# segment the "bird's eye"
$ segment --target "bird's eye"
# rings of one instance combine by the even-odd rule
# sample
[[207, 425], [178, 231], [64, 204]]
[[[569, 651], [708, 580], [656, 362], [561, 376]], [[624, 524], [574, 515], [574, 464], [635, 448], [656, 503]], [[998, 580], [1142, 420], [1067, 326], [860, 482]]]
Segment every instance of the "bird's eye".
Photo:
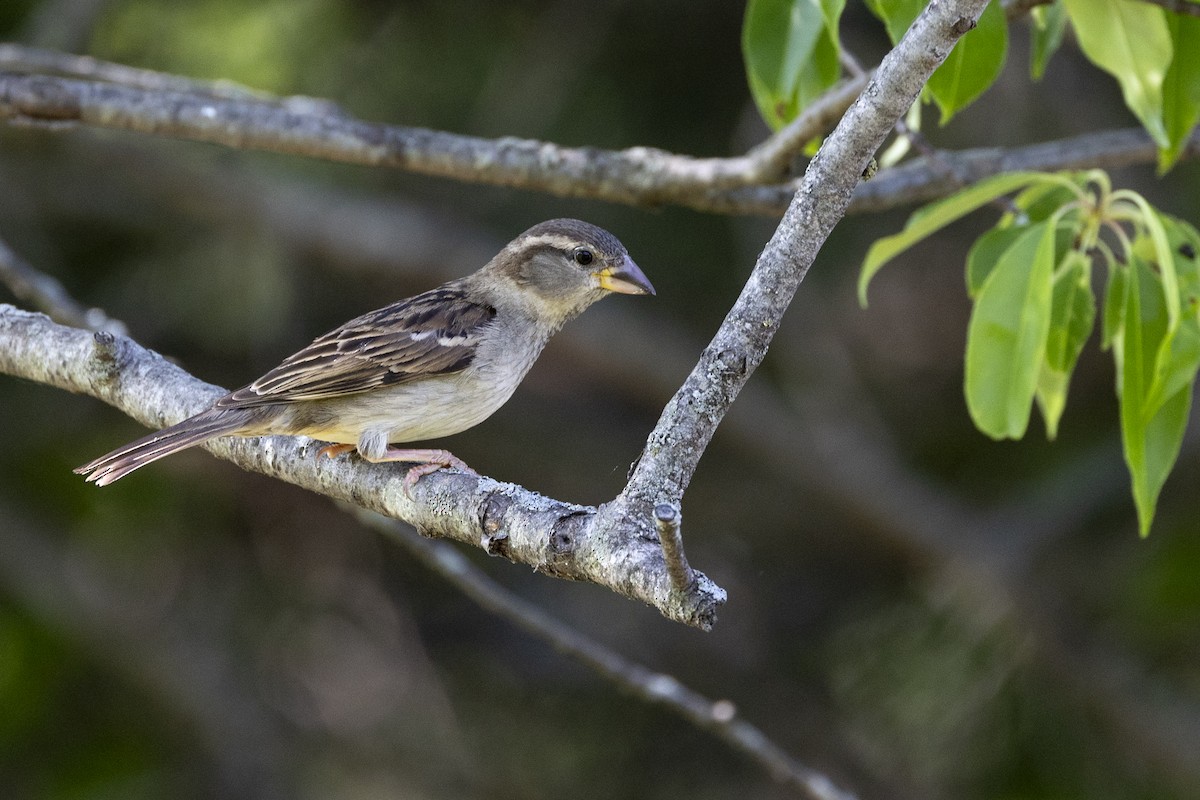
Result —
[[573, 255], [574, 261], [581, 266], [586, 266], [592, 263], [594, 259], [594, 256], [591, 250], [581, 247], [574, 250]]

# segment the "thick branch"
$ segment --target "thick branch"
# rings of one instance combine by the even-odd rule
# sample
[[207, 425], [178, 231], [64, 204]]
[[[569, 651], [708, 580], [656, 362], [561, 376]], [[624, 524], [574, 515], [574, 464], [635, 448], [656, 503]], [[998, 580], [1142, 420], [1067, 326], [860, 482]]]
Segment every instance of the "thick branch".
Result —
[[[257, 439], [219, 439], [205, 445], [210, 451], [241, 466], [412, 524], [424, 535], [457, 540], [557, 577], [592, 582], [653, 606], [670, 619], [707, 630], [713, 625], [717, 608], [726, 601], [726, 592], [697, 571], [695, 585], [686, 593], [674, 590], [657, 538], [644, 536], [638, 527], [597, 529], [597, 509], [555, 501], [517, 486], [483, 477], [442, 471], [422, 478], [408, 497], [401, 485], [405, 471], [352, 459], [318, 460], [307, 438], [265, 437]], [[223, 390], [202, 382], [129, 339], [58, 326], [44, 316], [0, 304], [0, 371], [103, 399], [153, 428], [172, 424], [208, 406]]]

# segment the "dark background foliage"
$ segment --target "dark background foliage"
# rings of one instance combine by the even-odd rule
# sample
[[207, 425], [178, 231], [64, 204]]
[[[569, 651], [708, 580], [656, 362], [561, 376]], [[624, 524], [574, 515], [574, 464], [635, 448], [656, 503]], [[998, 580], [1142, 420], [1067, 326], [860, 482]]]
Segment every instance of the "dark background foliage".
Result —
[[[592, 586], [564, 584], [471, 552], [497, 580], [610, 646], [737, 708], [789, 751], [867, 797], [1200, 797], [1200, 526], [1194, 491], [1200, 468], [1194, 435], [1166, 486], [1151, 539], [1140, 541], [1121, 458], [1110, 359], [1093, 340], [1085, 351], [1057, 442], [991, 443], [972, 428], [963, 403], [961, 356], [969, 307], [961, 278], [967, 245], [984, 221], [968, 221], [907, 256], [874, 282], [869, 311], [854, 302], [855, 269], [872, 238], [898, 229], [907, 210], [845, 220], [805, 281], [772, 351], [715, 439], [684, 502], [690, 560], [731, 592], [714, 633], [700, 634]], [[757, 767], [661, 708], [645, 705], [480, 608], [325, 500], [191, 451], [100, 492], [69, 469], [141, 433], [135, 423], [97, 401], [6, 378], [0, 387], [0, 733], [0, 788], [12, 798], [369, 797], [538, 798], [792, 796]], [[735, 298], [775, 220], [616, 206], [97, 130], [54, 132], [0, 126], [0, 237], [81, 299], [128, 323], [133, 336], [211, 382], [233, 388], [343, 319], [476, 268], [519, 230], [550, 216], [581, 216], [616, 231], [659, 289], [658, 298], [607, 300], [555, 341], [512, 401], [486, 423], [446, 443], [477, 470], [563, 499], [598, 504], [617, 492], [657, 414]], [[767, 135], [748, 96], [739, 49], [742, 5], [723, 2], [429, 2], [51, 0], [0, 5], [0, 37], [73, 50], [132, 65], [327, 99], [361, 118], [489, 136], [512, 135], [609, 148], [645, 145], [696, 155], [738, 154]], [[1016, 22], [1005, 76], [980, 102], [928, 137], [939, 147], [1008, 146], [1132, 123], [1114, 86], [1065, 46], [1040, 86], [1028, 83], [1024, 23]], [[1114, 176], [1167, 211], [1200, 220], [1196, 165], [1186, 163], [1159, 182], [1147, 166]], [[853, 2], [846, 16], [845, 42], [868, 65], [887, 50], [882, 28]], [[605, 359], [581, 358], [583, 340], [609, 345]]]

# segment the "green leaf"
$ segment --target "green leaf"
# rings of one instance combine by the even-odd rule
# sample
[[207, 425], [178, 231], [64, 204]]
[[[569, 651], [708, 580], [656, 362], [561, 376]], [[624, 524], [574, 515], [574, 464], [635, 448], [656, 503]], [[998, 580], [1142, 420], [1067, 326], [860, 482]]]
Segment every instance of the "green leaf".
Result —
[[966, 270], [967, 291], [970, 298], [975, 299], [983, 285], [1001, 257], [1026, 231], [1028, 226], [995, 227], [976, 240], [968, 254]]
[[995, 175], [953, 195], [919, 209], [911, 215], [902, 232], [876, 240], [868, 251], [861, 270], [858, 285], [859, 302], [864, 308], [867, 304], [867, 289], [872, 278], [892, 258], [947, 225], [999, 197], [1028, 185], [1045, 182], [1071, 185], [1068, 180], [1054, 174], [1030, 172], [1014, 172]]
[[1129, 278], [1127, 269], [1118, 265], [1109, 263], [1110, 271], [1106, 294], [1102, 327], [1102, 336], [1101, 345], [1104, 350], [1114, 346], [1114, 340], [1120, 333], [1124, 324], [1127, 283]]
[[970, 104], [992, 85], [1002, 70], [1007, 53], [1007, 23], [1001, 3], [992, 1], [984, 10], [976, 27], [961, 38], [945, 61], [931, 76], [926, 87], [941, 110], [940, 124], [946, 125], [953, 115]]
[[[1148, 535], [1152, 523], [1158, 497], [1165, 482], [1177, 459], [1185, 432], [1192, 401], [1192, 391], [1189, 387], [1172, 396], [1140, 430], [1141, 460], [1145, 467], [1139, 472], [1130, 467], [1133, 481], [1133, 492], [1139, 520], [1139, 532], [1143, 537]], [[1125, 437], [1126, 459], [1129, 464], [1131, 441]], [[1124, 414], [1122, 416], [1123, 431], [1126, 430]]]
[[1045, 350], [1050, 323], [1055, 239], [1055, 228], [1048, 221], [1029, 226], [1001, 257], [982, 286], [975, 303], [968, 329], [965, 390], [968, 407], [976, 427], [993, 438], [1021, 438], [1026, 430]]
[[[1138, 513], [1140, 533], [1144, 536], [1149, 532], [1158, 495], [1178, 455], [1190, 410], [1193, 382], [1200, 363], [1200, 327], [1193, 316], [1189, 317], [1176, 336], [1169, 336], [1169, 320], [1160, 281], [1154, 270], [1135, 254], [1131, 259], [1124, 285], [1123, 322], [1113, 337], [1113, 350], [1118, 372], [1117, 385], [1125, 457], [1131, 476], [1133, 494]], [[1162, 380], [1160, 371], [1165, 367], [1168, 372], [1187, 376], [1186, 385], [1159, 403], [1150, 402], [1156, 384]], [[1160, 356], [1165, 344], [1170, 355], [1165, 366]]]
[[1038, 183], [1018, 193], [1013, 200], [1014, 205], [1024, 212], [1030, 222], [1036, 222], [1048, 219], [1064, 205], [1078, 199], [1078, 190], [1070, 184], [1052, 183]]
[[1183, 313], [1196, 315], [1200, 301], [1200, 232], [1188, 222], [1167, 214], [1159, 214], [1168, 241], [1168, 245], [1174, 257]]
[[1088, 59], [1117, 79], [1121, 86], [1125, 102], [1160, 148], [1168, 148], [1169, 140], [1163, 119], [1163, 85], [1165, 74], [1172, 60], [1172, 42], [1163, 9], [1147, 3], [1124, 0], [1062, 0], [1071, 19], [1080, 47]]
[[1031, 11], [1033, 23], [1030, 73], [1034, 81], [1042, 79], [1049, 60], [1060, 46], [1066, 25], [1067, 17], [1063, 3], [1052, 3], [1035, 7]]
[[1158, 169], [1160, 174], [1165, 173], [1177, 160], [1197, 123], [1200, 119], [1200, 18], [1184, 14], [1167, 14], [1166, 18], [1173, 46], [1174, 56], [1165, 76], [1163, 86], [1163, 110], [1168, 146], [1159, 150]]
[[[1167, 306], [1168, 328], [1156, 356], [1154, 380], [1145, 404], [1150, 414], [1178, 392], [1194, 383], [1197, 366], [1200, 362], [1200, 319], [1197, 315], [1200, 304], [1200, 273], [1195, 256], [1188, 258], [1185, 253], [1195, 253], [1195, 244], [1200, 238], [1192, 226], [1162, 214], [1160, 218], [1172, 266], [1165, 270], [1158, 258], [1154, 262], [1157, 267], [1156, 279], [1163, 294], [1163, 302]], [[1168, 275], [1174, 281], [1181, 308], [1178, 321], [1172, 325], [1166, 288]]]
[[[967, 106], [988, 88], [998, 76], [1004, 64], [1007, 48], [1007, 25], [1003, 9], [998, 2], [992, 2], [985, 8], [976, 27], [960, 38], [944, 63], [935, 71], [926, 85], [926, 89], [941, 109], [941, 124], [946, 124], [956, 112]], [[896, 44], [928, 3], [923, 0], [867, 0], [868, 8], [884, 23], [892, 43]]]
[[792, 120], [817, 97], [833, 85], [840, 76], [838, 24], [846, 0], [750, 0], [745, 15], [742, 40], [743, 54], [752, 95], [764, 119], [772, 129], [778, 129]]
[[1039, 373], [1036, 396], [1046, 427], [1048, 439], [1054, 439], [1065, 404], [1070, 378], [1082, 350], [1095, 325], [1096, 306], [1090, 278], [1090, 260], [1087, 255], [1075, 250], [1068, 250], [1054, 276], [1049, 331], [1047, 337], [1044, 362]]
[[1134, 219], [1138, 224], [1135, 231], [1134, 248], [1141, 249], [1148, 243], [1152, 249], [1152, 260], [1157, 265], [1161, 277], [1170, 330], [1173, 332], [1178, 323], [1180, 315], [1180, 295], [1174, 255], [1161, 215], [1138, 193], [1126, 190], [1119, 190], [1112, 195], [1131, 201], [1141, 213]]
[[884, 23], [889, 37], [893, 45], [898, 43], [912, 23], [927, 4], [924, 0], [866, 0], [866, 4], [871, 12]]

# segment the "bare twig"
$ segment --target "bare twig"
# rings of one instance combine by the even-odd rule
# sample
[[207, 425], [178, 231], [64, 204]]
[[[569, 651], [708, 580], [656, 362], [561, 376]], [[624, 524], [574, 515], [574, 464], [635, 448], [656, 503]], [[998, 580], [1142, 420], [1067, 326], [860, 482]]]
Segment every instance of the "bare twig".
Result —
[[282, 98], [267, 92], [254, 89], [229, 80], [203, 81], [102, 60], [89, 56], [64, 53], [55, 50], [14, 43], [0, 43], [0, 71], [60, 76], [120, 85], [152, 92], [183, 92], [214, 99], [255, 101], [276, 105], [293, 106], [300, 110], [309, 110], [333, 113], [337, 108], [335, 104], [326, 100], [301, 96]]
[[[972, 183], [1002, 172], [1028, 170], [1056, 171], [1095, 168], [1117, 169], [1140, 164], [1153, 164], [1157, 156], [1156, 146], [1142, 128], [1132, 128], [1091, 133], [1015, 148], [980, 148], [956, 152], [939, 151], [937, 165], [924, 156], [880, 172], [873, 179], [858, 186], [847, 213], [868, 213], [924, 202], [951, 194], [965, 182]], [[783, 192], [774, 187], [756, 187], [728, 192], [724, 199], [741, 213], [768, 213], [782, 201]], [[1193, 158], [1200, 153], [1200, 130], [1193, 133], [1184, 150], [1183, 158]]]
[[749, 184], [763, 184], [775, 182], [782, 178], [789, 163], [811, 139], [832, 127], [855, 99], [860, 95], [870, 76], [865, 74], [858, 74], [828, 92], [804, 110], [797, 118], [760, 144], [751, 149], [745, 158], [744, 183]]
[[687, 592], [695, 578], [694, 573], [687, 560], [683, 547], [681, 532], [681, 513], [676, 505], [669, 503], [655, 505], [654, 516], [669, 575], [676, 591]]
[[727, 700], [714, 701], [685, 686], [672, 676], [654, 671], [619, 654], [549, 615], [539, 607], [522, 599], [500, 586], [455, 549], [442, 543], [422, 538], [394, 521], [360, 509], [355, 512], [361, 521], [400, 544], [481, 606], [551, 644], [562, 653], [583, 663], [613, 683], [646, 702], [661, 704], [694, 725], [709, 731], [766, 769], [775, 779], [797, 787], [816, 800], [852, 800], [854, 795], [837, 787], [829, 777], [796, 761], [756, 727], [738, 717], [735, 705]]
[[[220, 98], [256, 100], [301, 110], [330, 112], [338, 108], [332, 102], [308, 97], [280, 97], [228, 81], [203, 81], [104, 61], [86, 56], [78, 56], [13, 43], [0, 45], [0, 70], [41, 73], [94, 80], [141, 89], [185, 92]], [[704, 181], [717, 188], [723, 185], [751, 185], [781, 178], [791, 159], [796, 156], [807, 142], [831, 129], [866, 84], [867, 76], [860, 72], [816, 99], [791, 122], [741, 157], [702, 159], [656, 151], [648, 151], [677, 159], [686, 168], [687, 162], [695, 162], [702, 172], [705, 165], [715, 164], [719, 174], [716, 181]], [[588, 152], [607, 158], [614, 154], [589, 147]], [[631, 156], [640, 149], [623, 151]], [[633, 166], [638, 166], [635, 156]]]
[[98, 308], [87, 308], [72, 298], [58, 280], [37, 270], [14, 252], [4, 241], [0, 239], [0, 281], [6, 285], [18, 299], [29, 303], [55, 320], [71, 326], [93, 330], [104, 330], [111, 333], [124, 334], [127, 330], [122, 323], [109, 317]]
[[[264, 706], [220, 642], [197, 630], [193, 620], [165, 622], [155, 630], [134, 622], [115, 608], [145, 607], [146, 597], [126, 598], [127, 605], [89, 601], [96, 597], [111, 599], [121, 596], [121, 587], [109, 585], [94, 557], [80, 547], [69, 553], [8, 507], [1, 508], [6, 523], [0, 527], [0, 587], [47, 628], [77, 644], [83, 651], [131, 681], [190, 724], [199, 751], [213, 761], [220, 777], [217, 795], [234, 798], [284, 798], [295, 797], [296, 743], [272, 710]], [[71, 568], [88, 576], [90, 593], [81, 592], [68, 578]]]

